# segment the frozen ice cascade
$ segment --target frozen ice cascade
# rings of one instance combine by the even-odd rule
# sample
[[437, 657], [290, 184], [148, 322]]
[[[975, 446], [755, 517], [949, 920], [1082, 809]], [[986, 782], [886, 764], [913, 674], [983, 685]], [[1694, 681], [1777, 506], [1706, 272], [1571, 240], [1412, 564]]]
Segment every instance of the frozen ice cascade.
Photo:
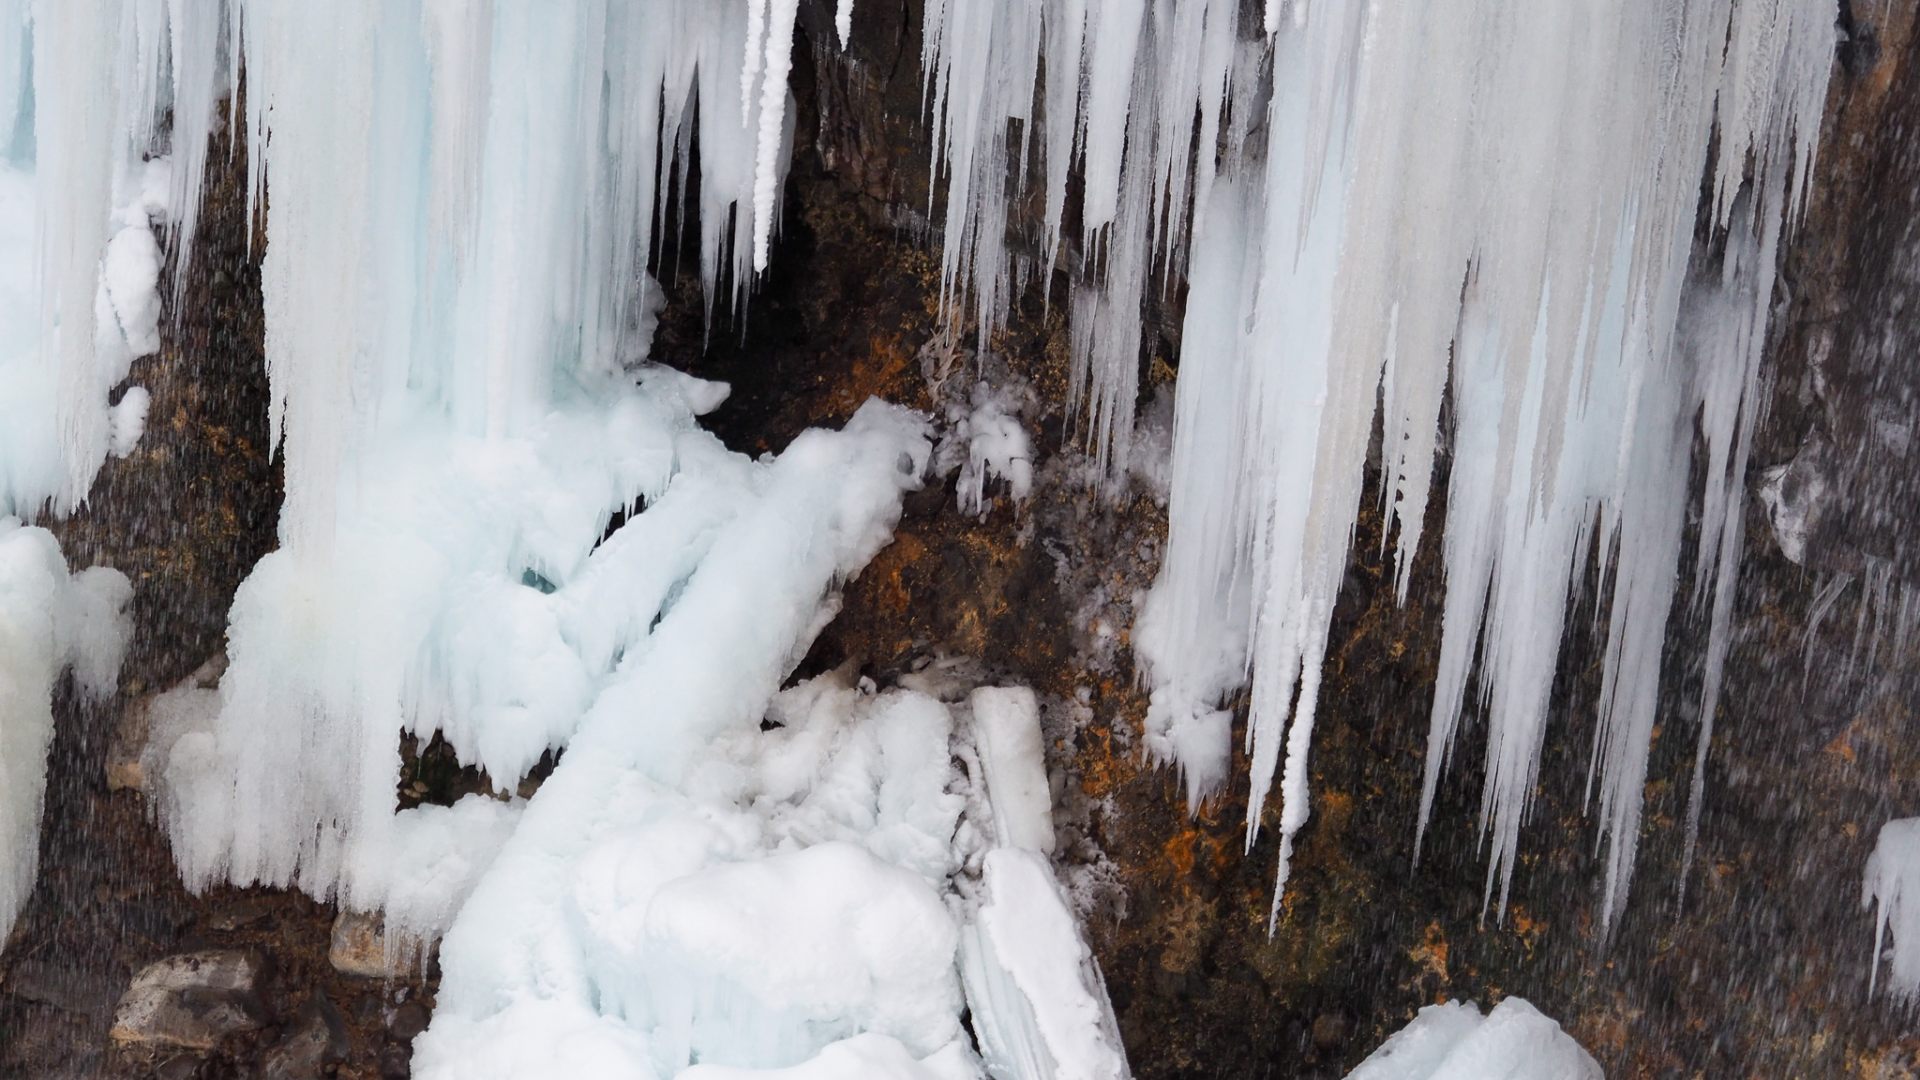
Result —
[[[774, 246], [795, 115], [787, 85], [800, 0], [0, 0], [0, 516], [1, 925], [25, 893], [57, 672], [111, 689], [128, 584], [108, 570], [69, 575], [48, 533], [14, 520], [76, 509], [104, 459], [138, 439], [146, 395], [123, 385], [135, 356], [157, 349], [162, 257], [190, 259], [211, 132], [245, 130], [250, 202], [262, 221], [270, 422], [287, 481], [277, 550], [259, 562], [232, 604], [228, 669], [209, 708], [171, 710], [157, 735], [160, 810], [188, 885], [264, 881], [381, 912], [402, 940], [440, 939], [445, 982], [415, 1063], [422, 1076], [1008, 1076], [1119, 1077], [1127, 1072], [1099, 977], [1051, 868], [1029, 695], [869, 694], [828, 677], [780, 690], [850, 578], [883, 546], [934, 450], [923, 418], [879, 401], [760, 460], [729, 451], [698, 425], [727, 390], [648, 362], [661, 295], [647, 262], [688, 202], [709, 310], [741, 311]], [[1420, 833], [1472, 687], [1487, 733], [1487, 905], [1503, 904], [1536, 771], [1570, 597], [1594, 573], [1607, 591], [1603, 685], [1589, 787], [1608, 846], [1603, 919], [1617, 919], [1629, 890], [1666, 623], [1682, 587], [1711, 622], [1699, 748], [1704, 755], [1728, 642], [1745, 470], [1780, 241], [1803, 204], [1835, 40], [1835, 0], [1628, 0], [1608, 4], [1187, 0], [927, 0], [923, 60], [932, 157], [944, 191], [943, 300], [986, 347], [1016, 294], [1065, 270], [1076, 415], [1110, 482], [1127, 477], [1146, 298], [1189, 285], [1172, 449], [1168, 554], [1133, 638], [1153, 692], [1147, 744], [1203, 797], [1227, 779], [1231, 697], [1250, 685], [1248, 844], [1277, 785], [1282, 846], [1274, 910], [1303, 824], [1321, 662], [1378, 431], [1377, 486], [1404, 597], [1443, 447], [1450, 462], [1441, 545], [1447, 592]], [[504, 796], [399, 811], [397, 733], [441, 737]], [[1024, 488], [1025, 435], [983, 404], [971, 468]], [[1565, 1050], [1521, 1009], [1432, 1019], [1472, 1043], [1519, 1036]], [[1680, 581], [1691, 461], [1704, 473], [1696, 580]], [[566, 753], [532, 800], [509, 797], [545, 754]], [[1042, 215], [1035, 246], [1008, 241], [1027, 204]], [[861, 12], [843, 0], [832, 12], [842, 41]]]
[[56, 681], [69, 670], [78, 689], [95, 698], [113, 693], [128, 630], [122, 616], [132, 590], [124, 574], [101, 566], [71, 574], [53, 533], [27, 523], [44, 514], [66, 515], [84, 502], [93, 477], [108, 456], [131, 453], [144, 425], [148, 394], [139, 386], [123, 386], [133, 360], [158, 350], [160, 247], [154, 229], [170, 220], [170, 162], [143, 154], [138, 107], [115, 95], [120, 59], [100, 44], [117, 40], [115, 15], [102, 5], [77, 4], [28, 39], [26, 0], [0, 0], [0, 939], [5, 937], [34, 883]]

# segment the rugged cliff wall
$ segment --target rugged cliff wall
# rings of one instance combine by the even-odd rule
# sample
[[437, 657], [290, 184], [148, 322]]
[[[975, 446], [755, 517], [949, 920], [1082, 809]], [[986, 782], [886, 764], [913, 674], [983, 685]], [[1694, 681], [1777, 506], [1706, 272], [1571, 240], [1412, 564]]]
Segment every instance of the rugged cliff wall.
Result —
[[[827, 1], [804, 4], [794, 80], [799, 138], [774, 270], [742, 318], [706, 323], [696, 280], [665, 251], [659, 268], [672, 296], [655, 357], [735, 386], [713, 427], [741, 449], [779, 448], [806, 425], [840, 422], [875, 394], [957, 420], [981, 378], [1005, 391], [1038, 451], [1033, 496], [964, 513], [950, 483], [916, 496], [894, 544], [848, 589], [842, 614], [805, 663], [810, 671], [849, 663], [882, 682], [945, 664], [1030, 683], [1044, 695], [1057, 801], [1078, 841], [1068, 853], [1136, 1073], [1144, 1077], [1338, 1076], [1424, 1003], [1520, 993], [1563, 1020], [1616, 1075], [1920, 1076], [1920, 1047], [1899, 1013], [1866, 993], [1871, 921], [1858, 908], [1858, 878], [1880, 821], [1920, 809], [1911, 650], [1894, 635], [1858, 634], [1916, 577], [1905, 536], [1920, 308], [1920, 43], [1910, 5], [1854, 4], [1807, 218], [1793, 238], [1776, 315], [1769, 416], [1758, 437], [1751, 488], [1796, 461], [1784, 507], [1810, 522], [1799, 564], [1787, 558], [1762, 500], [1750, 501], [1735, 644], [1709, 765], [1699, 851], [1681, 891], [1681, 833], [1697, 723], [1701, 618], [1671, 639], [1641, 847], [1641, 889], [1609, 939], [1597, 933], [1600, 868], [1581, 801], [1597, 679], [1593, 600], [1584, 599], [1555, 693], [1567, 707], [1547, 758], [1509, 910], [1483, 917], [1476, 752], [1459, 755], [1419, 868], [1411, 855], [1443, 586], [1429, 543], [1404, 607], [1394, 602], [1370, 501], [1335, 620], [1314, 763], [1314, 806], [1277, 927], [1267, 932], [1274, 835], [1242, 853], [1244, 783], [1189, 817], [1178, 776], [1146, 766], [1135, 736], [1143, 709], [1125, 642], [1137, 593], [1152, 581], [1165, 526], [1149, 468], [1123, 498], [1096, 498], [1068, 408], [1064, 320], [1032, 290], [986, 356], [942, 332], [921, 103], [919, 3], [864, 4], [854, 41], [840, 49]], [[319, 1030], [321, 1051], [297, 1064], [343, 1076], [400, 1075], [432, 974], [383, 986], [327, 964], [329, 911], [300, 897], [266, 893], [183, 894], [137, 792], [107, 790], [105, 760], [121, 712], [215, 654], [233, 586], [272, 540], [277, 481], [267, 453], [257, 264], [243, 210], [244, 162], [223, 147], [213, 160], [202, 246], [160, 354], [135, 374], [154, 394], [152, 422], [136, 456], [108, 465], [87, 511], [62, 529], [71, 559], [120, 566], [136, 581], [135, 644], [121, 701], [97, 711], [65, 706], [54, 771], [42, 882], [5, 955], [0, 991], [0, 1071], [8, 1075], [259, 1075]], [[260, 987], [257, 1024], [210, 1049], [108, 1048], [110, 1009], [133, 971], [165, 954], [201, 947], [260, 949], [276, 961]], [[1158, 300], [1143, 366], [1143, 414], [1177, 375], [1180, 288]], [[434, 799], [472, 782], [426, 751], [402, 787]]]
[[[1176, 776], [1143, 768], [1132, 735], [1140, 712], [1125, 648], [1104, 648], [1095, 620], [1124, 636], [1134, 590], [1151, 577], [1161, 513], [1148, 497], [1097, 509], [1077, 486], [1056, 395], [1043, 392], [1043, 485], [1025, 516], [921, 519], [883, 563], [893, 573], [858, 584], [837, 631], [875, 657], [910, 640], [970, 651], [1052, 692], [1077, 719], [1062, 721], [1057, 766], [1066, 785], [1090, 800], [1090, 834], [1116, 903], [1092, 923], [1135, 1068], [1143, 1076], [1337, 1075], [1421, 1005], [1438, 999], [1523, 994], [1566, 1022], [1617, 1075], [1912, 1075], [1920, 1059], [1898, 1009], [1867, 996], [1871, 927], [1856, 886], [1879, 823], [1920, 805], [1910, 741], [1913, 651], [1892, 623], [1912, 560], [1908, 529], [1916, 335], [1914, 198], [1920, 190], [1920, 44], [1910, 7], [1856, 4], [1849, 8], [1810, 208], [1791, 240], [1775, 312], [1768, 415], [1756, 440], [1733, 654], [1708, 768], [1698, 856], [1682, 881], [1681, 844], [1696, 732], [1705, 617], [1679, 600], [1647, 797], [1640, 893], [1610, 938], [1597, 932], [1601, 863], [1582, 803], [1599, 670], [1592, 596], [1583, 597], [1555, 691], [1565, 708], [1542, 774], [1510, 910], [1483, 916], [1476, 750], [1464, 750], [1446, 782], [1421, 866], [1412, 866], [1412, 841], [1443, 589], [1432, 544], [1422, 553], [1406, 607], [1394, 603], [1376, 515], [1365, 510], [1337, 617], [1315, 754], [1314, 811], [1277, 928], [1264, 925], [1275, 849], [1272, 836], [1241, 854], [1243, 786], [1189, 819]], [[821, 122], [816, 161], [833, 186], [872, 222], [912, 221], [927, 180], [902, 130], [917, 103], [917, 16], [904, 8], [891, 38], [876, 24], [844, 56], [816, 29], [814, 54]], [[1804, 552], [1789, 560], [1762, 488], [1800, 454], [1805, 483], [1825, 483]], [[1057, 327], [1029, 308], [997, 351], [1001, 361], [1045, 390], [1057, 388]], [[1142, 362], [1147, 396], [1174, 374], [1178, 333], [1163, 330]], [[1177, 328], [1177, 293], [1156, 325]]]

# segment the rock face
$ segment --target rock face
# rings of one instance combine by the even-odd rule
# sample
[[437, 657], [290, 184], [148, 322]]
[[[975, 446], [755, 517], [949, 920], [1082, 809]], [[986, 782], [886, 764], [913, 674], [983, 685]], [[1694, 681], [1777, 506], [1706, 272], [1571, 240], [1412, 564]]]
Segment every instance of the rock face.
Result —
[[301, 1009], [288, 1033], [268, 1051], [262, 1062], [261, 1077], [265, 1080], [314, 1080], [325, 1075], [327, 1067], [344, 1061], [351, 1049], [344, 1020], [325, 993], [317, 993]]
[[409, 968], [404, 950], [390, 948], [383, 929], [382, 920], [376, 915], [343, 909], [334, 920], [327, 959], [334, 969], [346, 974], [367, 978], [388, 979], [403, 976]]
[[111, 1035], [116, 1044], [206, 1051], [216, 1048], [227, 1036], [262, 1027], [267, 1011], [261, 994], [267, 959], [258, 952], [234, 950], [210, 950], [170, 956], [149, 966], [137, 975], [116, 1010]]
[[[1470, 749], [1445, 781], [1421, 865], [1409, 868], [1444, 584], [1431, 542], [1414, 568], [1408, 604], [1396, 604], [1372, 501], [1360, 519], [1326, 668], [1312, 778], [1313, 814], [1294, 857], [1291, 892], [1268, 934], [1274, 833], [1243, 853], [1244, 781], [1190, 816], [1177, 777], [1145, 768], [1133, 737], [1143, 710], [1125, 645], [1134, 593], [1152, 581], [1165, 515], [1149, 484], [1112, 503], [1089, 497], [1068, 416], [1063, 321], [1029, 296], [984, 359], [941, 341], [925, 208], [932, 185], [920, 130], [920, 1], [862, 6], [847, 50], [834, 43], [831, 0], [806, 0], [794, 76], [798, 137], [781, 246], [742, 333], [709, 333], [690, 273], [662, 275], [673, 299], [656, 338], [657, 358], [735, 386], [714, 426], [737, 449], [777, 449], [806, 425], [841, 422], [871, 394], [941, 413], [980, 375], [1032, 387], [1033, 489], [1025, 504], [963, 514], [951, 486], [914, 497], [894, 543], [853, 583], [805, 668], [852, 663], [884, 681], [959, 657], [1037, 692], [1061, 859], [1070, 865], [1136, 1076], [1339, 1076], [1426, 1004], [1522, 995], [1562, 1022], [1614, 1076], [1908, 1076], [1920, 1068], [1920, 1045], [1902, 1014], [1866, 996], [1872, 925], [1858, 909], [1858, 876], [1880, 821], [1920, 809], [1920, 754], [1909, 748], [1920, 690], [1909, 645], [1856, 648], [1855, 626], [1873, 624], [1876, 581], [1920, 582], [1903, 507], [1913, 504], [1912, 419], [1920, 387], [1920, 233], [1920, 42], [1912, 3], [1842, 4], [1848, 31], [1807, 216], [1792, 241], [1776, 320], [1768, 419], [1755, 438], [1755, 488], [1776, 467], [1793, 473], [1798, 547], [1784, 553], [1759, 498], [1750, 501], [1735, 646], [1709, 765], [1699, 855], [1683, 883], [1678, 856], [1699, 699], [1700, 626], [1679, 629], [1669, 647], [1634, 902], [1610, 940], [1595, 931], [1599, 869], [1580, 797], [1598, 675], [1580, 628], [1604, 614], [1582, 596], [1555, 692], [1568, 717], [1553, 733], [1509, 908], [1485, 913], [1475, 813], [1481, 779]], [[91, 823], [50, 833], [40, 886], [0, 982], [0, 1075], [148, 1075], [151, 1060], [106, 1052], [114, 998], [132, 970], [173, 972], [178, 949], [271, 950], [276, 962], [254, 999], [226, 990], [172, 991], [184, 975], [155, 975], [117, 1034], [199, 1023], [192, 1051], [162, 1067], [246, 1076], [400, 1076], [431, 1003], [430, 983], [393, 987], [376, 925], [282, 893], [184, 895], [139, 799], [140, 719], [130, 714], [111, 774], [104, 748], [116, 716], [63, 703], [48, 819]], [[221, 148], [182, 315], [142, 380], [155, 394], [148, 436], [132, 459], [109, 464], [87, 512], [63, 529], [72, 558], [120, 566], [138, 581], [128, 699], [176, 685], [217, 648], [235, 583], [272, 540], [278, 481], [267, 453], [258, 276], [239, 193], [246, 159]], [[1142, 406], [1174, 376], [1179, 296], [1151, 313]], [[266, 1015], [274, 1029], [237, 1027], [210, 1051], [213, 1022], [258, 1025]]]

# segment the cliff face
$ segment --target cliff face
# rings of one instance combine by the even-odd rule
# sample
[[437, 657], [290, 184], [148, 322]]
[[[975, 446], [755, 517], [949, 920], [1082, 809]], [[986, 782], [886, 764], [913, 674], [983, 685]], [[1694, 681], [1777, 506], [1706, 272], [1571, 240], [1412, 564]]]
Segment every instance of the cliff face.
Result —
[[[664, 276], [673, 300], [656, 341], [655, 358], [735, 385], [713, 426], [736, 448], [777, 449], [807, 425], [841, 422], [872, 394], [948, 416], [981, 377], [1013, 392], [1040, 459], [1031, 500], [964, 514], [949, 481], [915, 497], [895, 541], [847, 591], [842, 614], [805, 661], [809, 671], [851, 663], [883, 682], [930, 664], [960, 662], [1041, 691], [1070, 864], [1136, 1073], [1143, 1077], [1338, 1076], [1425, 1003], [1519, 993], [1562, 1020], [1615, 1075], [1920, 1076], [1920, 1046], [1897, 1011], [1867, 997], [1870, 917], [1858, 909], [1857, 881], [1880, 822], [1920, 808], [1920, 754], [1912, 747], [1913, 651], [1894, 635], [1859, 635], [1917, 574], [1904, 529], [1920, 328], [1920, 42], [1910, 5], [1854, 5], [1808, 211], [1787, 255], [1750, 492], [1788, 464], [1809, 531], [1799, 565], [1783, 555], [1767, 505], [1751, 497], [1733, 650], [1709, 765], [1699, 847], [1681, 899], [1680, 841], [1696, 733], [1704, 619], [1677, 600], [1633, 902], [1609, 938], [1597, 930], [1601, 864], [1582, 802], [1599, 672], [1592, 587], [1580, 601], [1556, 684], [1557, 716], [1508, 909], [1483, 913], [1485, 865], [1477, 831], [1479, 737], [1470, 718], [1417, 869], [1411, 852], [1444, 586], [1431, 541], [1416, 564], [1408, 604], [1394, 602], [1372, 500], [1364, 507], [1328, 656], [1312, 780], [1314, 804], [1279, 920], [1268, 933], [1275, 831], [1243, 854], [1245, 780], [1190, 817], [1177, 776], [1147, 766], [1135, 738], [1144, 708], [1125, 643], [1137, 592], [1152, 583], [1166, 515], [1146, 481], [1113, 502], [1094, 497], [1069, 414], [1063, 319], [1030, 294], [985, 357], [941, 334], [921, 101], [918, 0], [887, 10], [866, 0], [846, 51], [832, 35], [833, 3], [809, 0], [796, 59], [797, 147], [774, 270], [741, 322], [707, 325], [692, 275]], [[431, 978], [384, 988], [326, 965], [328, 910], [296, 896], [233, 892], [195, 899], [182, 893], [136, 793], [107, 791], [102, 760], [117, 709], [188, 674], [216, 649], [234, 585], [272, 541], [278, 482], [267, 452], [257, 266], [243, 213], [244, 160], [216, 151], [202, 243], [161, 354], [134, 375], [153, 392], [152, 422], [136, 456], [109, 465], [86, 512], [61, 528], [70, 559], [121, 566], [136, 581], [135, 644], [121, 701], [97, 710], [63, 702], [48, 819], [84, 825], [48, 831], [41, 885], [6, 954], [0, 997], [0, 1073], [257, 1075], [319, 1001], [346, 1017], [336, 1076], [404, 1075], [404, 1039], [417, 1018], [395, 998], [429, 991]], [[260, 1027], [204, 1054], [109, 1053], [103, 1013], [138, 967], [171, 951], [199, 946], [264, 948], [276, 958]], [[1176, 377], [1180, 296], [1150, 314], [1142, 412]]]
[[[1139, 491], [1123, 505], [1100, 505], [1080, 487], [1058, 392], [1060, 328], [1028, 304], [995, 350], [998, 361], [1043, 389], [1040, 447], [1052, 458], [1030, 509], [972, 523], [945, 506], [922, 506], [877, 568], [854, 586], [835, 636], [881, 670], [928, 643], [970, 653], [1051, 693], [1062, 708], [1055, 769], [1088, 804], [1089, 839], [1114, 903], [1090, 924], [1136, 1071], [1143, 1076], [1337, 1076], [1424, 1003], [1520, 993], [1565, 1022], [1615, 1075], [1920, 1075], [1920, 1050], [1897, 1009], [1867, 995], [1872, 918], [1859, 907], [1858, 880], [1880, 823], [1920, 807], [1920, 758], [1910, 746], [1914, 651], [1894, 619], [1914, 558], [1904, 507], [1911, 504], [1920, 238], [1912, 225], [1920, 179], [1920, 42], [1910, 6], [1853, 5], [1842, 13], [1844, 36], [1806, 215], [1789, 238], [1770, 345], [1764, 419], [1756, 434], [1727, 686], [1709, 756], [1698, 852], [1683, 883], [1680, 860], [1699, 714], [1706, 613], [1676, 600], [1633, 903], [1609, 937], [1598, 931], [1603, 864], [1583, 802], [1600, 674], [1594, 580], [1579, 601], [1556, 682], [1557, 713], [1507, 911], [1484, 910], [1485, 864], [1477, 828], [1480, 735], [1469, 718], [1418, 868], [1412, 850], [1444, 584], [1433, 542], [1420, 555], [1407, 605], [1394, 602], [1374, 507], [1363, 508], [1328, 660], [1313, 766], [1314, 809], [1274, 933], [1265, 925], [1277, 848], [1271, 828], [1243, 855], [1244, 781], [1190, 818], [1176, 776], [1144, 766], [1134, 736], [1142, 710], [1126, 651], [1099, 638], [1101, 620], [1124, 638], [1135, 590], [1152, 581], [1165, 511]], [[808, 221], [832, 205], [877, 224], [915, 221], [929, 181], [910, 129], [918, 98], [918, 12], [908, 4], [896, 20], [872, 18], [844, 54], [818, 19], [813, 52], [816, 145], [793, 189]], [[1825, 487], [1797, 563], [1782, 551], [1780, 507], [1762, 495], [1785, 466]], [[1177, 296], [1143, 359], [1143, 411], [1177, 364]], [[862, 244], [886, 266], [918, 267], [915, 243]], [[862, 323], [858, 299], [823, 299], [838, 326]], [[841, 398], [858, 397], [858, 361], [832, 376]], [[1444, 508], [1432, 505], [1426, 535], [1436, 537]]]

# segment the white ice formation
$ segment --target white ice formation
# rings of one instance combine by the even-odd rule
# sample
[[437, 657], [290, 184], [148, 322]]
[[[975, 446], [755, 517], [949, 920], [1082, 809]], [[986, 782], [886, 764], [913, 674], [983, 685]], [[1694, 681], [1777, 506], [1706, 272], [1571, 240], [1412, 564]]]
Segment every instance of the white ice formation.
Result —
[[1870, 990], [1878, 988], [1882, 959], [1890, 960], [1887, 981], [1889, 994], [1910, 1003], [1920, 999], [1920, 817], [1890, 820], [1880, 830], [1874, 850], [1865, 867], [1862, 892], [1862, 906], [1876, 908], [1874, 947], [1870, 963]]
[[1424, 1007], [1409, 1024], [1386, 1041], [1348, 1076], [1346, 1080], [1604, 1080], [1602, 1071], [1590, 1055], [1556, 1023], [1521, 998], [1508, 997], [1484, 1017], [1471, 1003], [1452, 1002]]

